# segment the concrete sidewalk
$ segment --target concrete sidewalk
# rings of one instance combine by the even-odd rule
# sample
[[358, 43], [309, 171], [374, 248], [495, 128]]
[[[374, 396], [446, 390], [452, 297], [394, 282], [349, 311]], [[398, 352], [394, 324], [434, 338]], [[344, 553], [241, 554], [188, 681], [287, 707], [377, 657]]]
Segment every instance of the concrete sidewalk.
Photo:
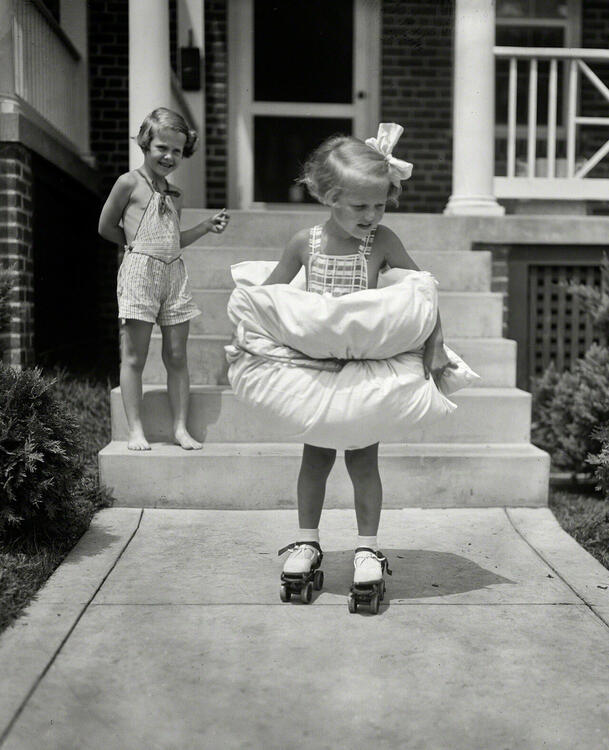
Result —
[[0, 637], [0, 746], [4, 750], [217, 750], [249, 748], [260, 750], [369, 748], [439, 750], [609, 748], [609, 573], [561, 530], [548, 509], [386, 510], [379, 536], [394, 573], [387, 580], [387, 596], [378, 615], [347, 613], [355, 524], [353, 511], [327, 510], [322, 518], [325, 584], [309, 606], [279, 601], [279, 547], [293, 540], [295, 511], [218, 511], [111, 509], [100, 512], [85, 536], [20, 619]]

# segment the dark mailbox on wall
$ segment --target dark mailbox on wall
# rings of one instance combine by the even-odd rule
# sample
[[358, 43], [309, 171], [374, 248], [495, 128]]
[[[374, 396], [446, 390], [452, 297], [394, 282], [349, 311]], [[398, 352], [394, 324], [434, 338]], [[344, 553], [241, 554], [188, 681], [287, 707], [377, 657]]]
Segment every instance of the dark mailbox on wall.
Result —
[[184, 91], [198, 91], [201, 87], [200, 62], [200, 48], [193, 46], [192, 30], [189, 35], [189, 46], [180, 48], [180, 60], [181, 86]]

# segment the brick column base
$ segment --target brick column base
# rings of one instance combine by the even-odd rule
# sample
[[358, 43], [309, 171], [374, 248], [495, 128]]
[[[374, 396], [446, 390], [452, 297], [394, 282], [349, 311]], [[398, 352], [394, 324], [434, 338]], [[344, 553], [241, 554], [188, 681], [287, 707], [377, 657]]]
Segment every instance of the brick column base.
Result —
[[12, 314], [8, 333], [3, 333], [0, 351], [4, 350], [3, 361], [15, 366], [26, 367], [34, 364], [33, 246], [32, 241], [33, 218], [31, 153], [19, 143], [0, 143], [0, 267], [14, 269], [14, 285], [10, 305]]

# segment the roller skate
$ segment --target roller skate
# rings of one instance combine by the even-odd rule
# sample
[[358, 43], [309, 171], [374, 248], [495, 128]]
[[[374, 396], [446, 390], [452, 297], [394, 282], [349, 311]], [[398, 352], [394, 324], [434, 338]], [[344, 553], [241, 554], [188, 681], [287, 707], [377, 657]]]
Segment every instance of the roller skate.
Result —
[[316, 542], [295, 542], [279, 550], [278, 556], [291, 549], [291, 553], [285, 562], [281, 578], [280, 597], [282, 602], [289, 602], [293, 594], [299, 595], [302, 604], [310, 604], [312, 597], [313, 589], [318, 591], [322, 589], [324, 576], [323, 571], [319, 570], [323, 558], [323, 554], [320, 545]]
[[393, 574], [389, 568], [387, 558], [379, 551], [375, 551], [367, 547], [360, 547], [355, 550], [354, 567], [354, 580], [348, 598], [349, 613], [356, 613], [359, 604], [367, 603], [372, 614], [378, 614], [380, 602], [384, 599], [385, 591], [385, 582], [382, 576], [386, 570], [389, 575]]

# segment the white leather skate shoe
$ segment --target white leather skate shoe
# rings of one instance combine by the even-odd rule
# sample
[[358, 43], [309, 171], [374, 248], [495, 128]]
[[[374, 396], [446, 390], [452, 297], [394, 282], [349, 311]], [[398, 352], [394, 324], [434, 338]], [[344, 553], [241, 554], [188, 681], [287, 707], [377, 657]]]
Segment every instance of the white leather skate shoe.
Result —
[[293, 548], [291, 553], [286, 560], [283, 569], [283, 574], [294, 575], [307, 574], [318, 565], [321, 555], [319, 545], [313, 542], [300, 542], [283, 549]]
[[368, 548], [358, 548], [355, 553], [354, 560], [354, 585], [365, 585], [377, 583], [383, 580], [383, 571], [382, 558], [379, 558], [375, 552]]

